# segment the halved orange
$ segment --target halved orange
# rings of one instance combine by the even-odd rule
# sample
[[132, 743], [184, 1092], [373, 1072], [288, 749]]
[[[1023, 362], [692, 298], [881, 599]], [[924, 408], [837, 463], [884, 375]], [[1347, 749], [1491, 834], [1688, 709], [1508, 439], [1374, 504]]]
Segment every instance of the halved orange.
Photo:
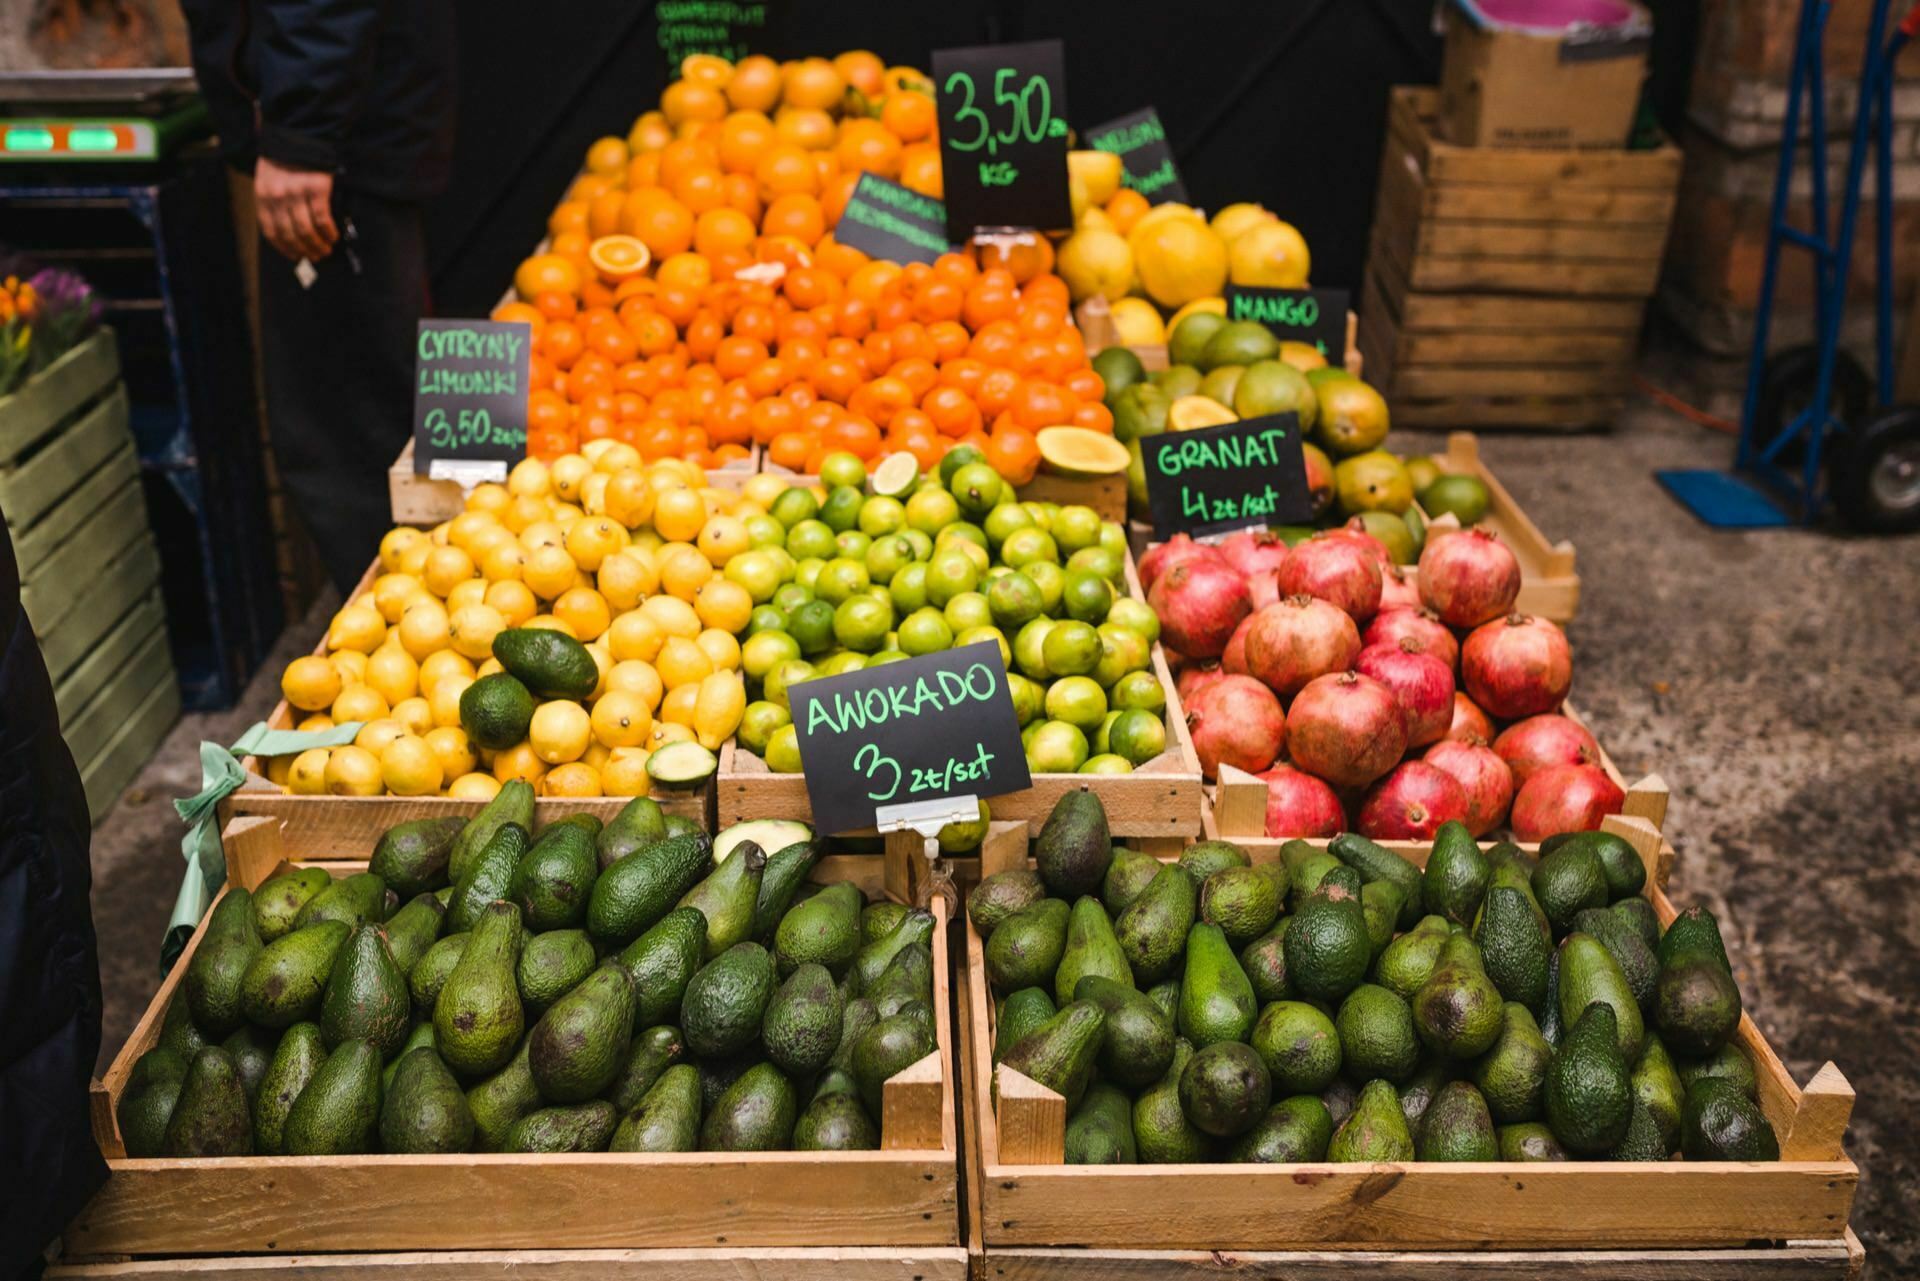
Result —
[[588, 248], [588, 260], [602, 279], [612, 283], [617, 283], [644, 272], [651, 260], [651, 254], [646, 244], [636, 236], [625, 234], [610, 234], [596, 238]]

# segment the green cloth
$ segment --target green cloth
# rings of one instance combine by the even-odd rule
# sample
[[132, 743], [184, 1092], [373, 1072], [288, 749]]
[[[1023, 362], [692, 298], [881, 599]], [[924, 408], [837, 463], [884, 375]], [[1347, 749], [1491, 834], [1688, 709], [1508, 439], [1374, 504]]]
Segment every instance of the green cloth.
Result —
[[311, 748], [340, 746], [353, 742], [363, 723], [349, 722], [318, 733], [268, 729], [263, 721], [250, 728], [230, 749], [208, 741], [201, 742], [202, 788], [195, 796], [174, 801], [175, 810], [188, 827], [180, 846], [187, 866], [161, 945], [161, 972], [169, 970], [228, 877], [217, 817], [219, 804], [248, 781], [249, 776], [237, 758], [246, 755], [266, 757], [296, 754]]

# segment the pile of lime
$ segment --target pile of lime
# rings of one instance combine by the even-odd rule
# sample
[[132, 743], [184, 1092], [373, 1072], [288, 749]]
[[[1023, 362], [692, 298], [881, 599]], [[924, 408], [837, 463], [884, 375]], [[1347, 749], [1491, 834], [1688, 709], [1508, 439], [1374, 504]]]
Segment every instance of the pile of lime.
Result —
[[1152, 610], [1125, 588], [1125, 530], [1086, 506], [1023, 501], [972, 446], [959, 446], [926, 476], [908, 453], [886, 457], [871, 472], [850, 452], [824, 458], [818, 486], [788, 488], [764, 515], [746, 519], [751, 547], [727, 562], [723, 576], [747, 589], [755, 604], [740, 650], [751, 697], [737, 733], [739, 743], [780, 773], [803, 769], [788, 694], [797, 683], [983, 642], [995, 643], [1001, 652], [1032, 773], [1126, 773], [1166, 751], [1165, 694], [1150, 661], [1160, 625]]

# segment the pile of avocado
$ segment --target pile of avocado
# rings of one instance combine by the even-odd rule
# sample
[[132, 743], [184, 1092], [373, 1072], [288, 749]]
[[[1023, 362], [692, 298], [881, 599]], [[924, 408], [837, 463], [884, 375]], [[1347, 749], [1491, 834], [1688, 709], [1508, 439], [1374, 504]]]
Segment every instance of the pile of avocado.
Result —
[[157, 1046], [138, 1058], [116, 1113], [130, 1157], [387, 1153], [830, 1150], [877, 1149], [883, 1082], [936, 1048], [931, 914], [865, 899], [854, 885], [809, 880], [820, 849], [805, 823], [743, 823], [715, 838], [639, 797], [608, 823], [580, 815], [549, 823], [533, 837], [534, 791], [512, 781], [474, 818], [402, 823], [381, 837], [367, 872], [338, 879], [305, 867], [226, 894], [215, 907], [164, 1019]]
[[1231, 842], [1202, 841], [1170, 864], [1111, 844], [1105, 811], [1090, 792], [1062, 799], [1035, 843], [1035, 866], [987, 876], [967, 901], [998, 1010], [992, 1057], [1066, 1097], [1068, 1163], [1643, 1160], [1778, 1160], [1777, 1139], [1757, 1105], [1754, 1066], [1732, 1039], [1742, 1008], [1714, 917], [1695, 907], [1663, 930], [1642, 891], [1646, 872], [1634, 847], [1610, 833], [1566, 834], [1543, 842], [1537, 858], [1506, 842], [1483, 850], [1457, 821], [1439, 828], [1425, 869], [1367, 839], [1344, 833], [1325, 847], [1288, 841], [1277, 861], [1256, 866]]

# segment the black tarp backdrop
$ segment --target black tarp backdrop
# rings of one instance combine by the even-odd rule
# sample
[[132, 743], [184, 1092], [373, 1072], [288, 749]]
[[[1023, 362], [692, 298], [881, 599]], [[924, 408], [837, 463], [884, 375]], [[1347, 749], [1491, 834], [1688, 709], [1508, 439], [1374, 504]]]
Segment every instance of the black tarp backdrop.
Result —
[[[1258, 200], [1300, 227], [1313, 249], [1315, 283], [1357, 287], [1364, 261], [1389, 86], [1436, 79], [1440, 44], [1431, 31], [1432, 0], [1215, 0], [1176, 7], [1110, 0], [1062, 0], [1041, 4], [923, 5], [907, 0], [773, 0], [768, 52], [781, 58], [869, 47], [888, 60], [926, 66], [930, 49], [950, 45], [1058, 37], [1066, 41], [1070, 119], [1080, 126], [1095, 124], [1150, 102], [1158, 108], [1195, 203], [1210, 210], [1236, 200]], [[459, 138], [453, 186], [431, 211], [436, 308], [443, 314], [482, 314], [496, 301], [514, 266], [542, 234], [545, 217], [595, 136], [624, 133], [635, 116], [655, 104], [667, 78], [651, 4], [627, 0], [495, 0], [461, 6]]]

